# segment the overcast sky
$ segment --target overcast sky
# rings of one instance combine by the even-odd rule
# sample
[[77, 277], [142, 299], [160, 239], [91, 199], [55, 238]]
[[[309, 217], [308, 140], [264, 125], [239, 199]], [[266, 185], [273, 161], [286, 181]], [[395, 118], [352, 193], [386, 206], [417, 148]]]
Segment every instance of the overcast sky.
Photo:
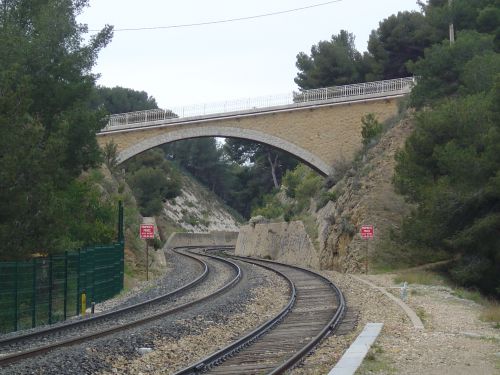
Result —
[[[101, 74], [98, 84], [110, 87], [119, 86], [142, 90], [155, 97], [160, 107], [165, 108], [178, 105], [204, 103], [284, 93], [298, 89], [293, 80], [298, 71], [295, 65], [297, 53], [302, 51], [309, 54], [311, 46], [322, 40], [328, 40], [343, 28], [355, 34], [357, 49], [365, 52], [370, 31], [378, 27], [378, 23], [392, 14], [406, 10], [420, 10], [415, 0], [343, 0], [331, 4], [290, 13], [242, 21], [203, 26], [137, 31], [116, 31], [112, 42], [101, 52], [94, 72]], [[80, 22], [88, 24], [90, 29], [100, 29], [105, 24], [113, 25], [116, 29], [179, 25], [244, 17], [287, 10], [322, 3], [329, 0], [254, 0], [245, 2], [232, 0], [180, 0], [176, 1], [154, 0], [90, 0], [90, 6], [79, 18]]]

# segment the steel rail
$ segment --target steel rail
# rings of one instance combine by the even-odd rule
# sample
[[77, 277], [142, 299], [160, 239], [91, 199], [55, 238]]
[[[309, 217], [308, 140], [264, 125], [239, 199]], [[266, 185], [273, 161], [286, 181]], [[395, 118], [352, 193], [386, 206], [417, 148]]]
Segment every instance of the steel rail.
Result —
[[[238, 259], [244, 262], [260, 266], [271, 270], [283, 277], [287, 280], [289, 284], [294, 285], [290, 279], [281, 272], [265, 265], [261, 263], [270, 263], [295, 269], [309, 273], [322, 280], [333, 289], [338, 301], [338, 306], [334, 315], [321, 331], [303, 347], [291, 357], [268, 374], [280, 374], [293, 367], [311, 351], [321, 341], [336, 329], [345, 315], [346, 307], [345, 300], [342, 293], [338, 287], [328, 279], [316, 272], [300, 267], [267, 260], [253, 260], [246, 257], [242, 257], [230, 255], [233, 258]], [[207, 371], [221, 363], [250, 344], [269, 331], [287, 315], [292, 309], [297, 297], [295, 287], [293, 285], [293, 291], [291, 299], [285, 308], [276, 316], [263, 324], [242, 338], [196, 363], [189, 366], [174, 374], [176, 375], [197, 374]]]
[[214, 292], [208, 295], [173, 308], [124, 324], [106, 329], [93, 333], [65, 340], [20, 352], [18, 352], [0, 357], [0, 367], [28, 358], [34, 357], [54, 350], [58, 348], [71, 346], [119, 332], [148, 323], [187, 309], [202, 302], [212, 299], [218, 296], [234, 286], [241, 280], [242, 276], [241, 268], [235, 263], [229, 260], [216, 256], [204, 254], [200, 256], [205, 256], [214, 259], [216, 259], [231, 266], [235, 270], [236, 274], [229, 282]]
[[208, 265], [200, 259], [188, 254], [184, 254], [174, 250], [178, 254], [192, 259], [202, 266], [203, 271], [198, 277], [187, 284], [180, 287], [172, 291], [154, 298], [125, 307], [91, 316], [74, 321], [66, 322], [60, 325], [35, 331], [0, 339], [0, 347], [14, 343], [20, 342], [29, 339], [42, 337], [45, 335], [52, 334], [77, 327], [91, 324], [132, 311], [136, 310], [150, 304], [157, 303], [183, 292], [187, 291], [201, 282], [208, 276]]
[[173, 374], [176, 375], [180, 375], [195, 374], [206, 371], [223, 362], [226, 358], [230, 357], [252, 343], [275, 326], [277, 324], [289, 313], [295, 303], [297, 296], [295, 285], [286, 275], [269, 267], [258, 264], [251, 263], [274, 272], [286, 280], [291, 290], [291, 296], [287, 304], [278, 314], [238, 340], [231, 344], [195, 363]]
[[[284, 373], [286, 370], [290, 369], [300, 362], [307, 354], [325, 338], [333, 332], [334, 332], [341, 322], [346, 312], [346, 303], [343, 294], [335, 284], [322, 275], [314, 271], [302, 267], [269, 260], [259, 260], [257, 261], [285, 266], [309, 273], [321, 279], [332, 288], [337, 296], [339, 306], [338, 306], [335, 314], [321, 332], [316, 335], [313, 339], [294, 355], [267, 375], [275, 375]], [[246, 257], [233, 255], [230, 257], [242, 260], [249, 263], [255, 263]]]
[[[325, 338], [337, 329], [345, 315], [346, 311], [346, 303], [343, 294], [337, 286], [327, 278], [320, 274], [311, 270], [295, 266], [288, 265], [288, 266], [308, 272], [322, 279], [333, 288], [339, 301], [339, 306], [335, 314], [329, 322], [317, 336], [315, 337], [298, 352], [296, 354], [273, 371], [268, 374], [271, 375], [281, 374], [293, 367], [300, 361], [316, 346]], [[263, 261], [267, 262], [280, 264], [282, 263], [266, 260]]]

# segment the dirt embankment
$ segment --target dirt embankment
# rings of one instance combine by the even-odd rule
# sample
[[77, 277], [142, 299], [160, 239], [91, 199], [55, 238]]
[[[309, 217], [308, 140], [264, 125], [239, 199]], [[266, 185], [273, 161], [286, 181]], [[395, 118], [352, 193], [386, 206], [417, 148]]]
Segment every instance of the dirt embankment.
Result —
[[[287, 223], [259, 223], [242, 227], [235, 252], [244, 255], [259, 256], [321, 269], [332, 269], [344, 272], [364, 272], [367, 253], [372, 252], [388, 235], [391, 229], [397, 227], [409, 209], [402, 196], [396, 194], [392, 182], [395, 164], [395, 154], [404, 144], [412, 129], [411, 118], [405, 118], [385, 133], [376, 145], [372, 147], [356, 162], [349, 166], [342, 166], [346, 171], [343, 177], [329, 191], [336, 199], [317, 211], [312, 206], [310, 212], [315, 219], [318, 230], [316, 238], [311, 238], [303, 225], [299, 225], [295, 222]], [[375, 239], [370, 241], [363, 240], [359, 234], [359, 230], [362, 225], [374, 225]]]
[[[369, 150], [354, 167], [349, 169], [343, 179], [329, 190], [335, 191], [338, 198], [335, 202], [331, 201], [317, 213], [317, 222], [319, 229], [318, 239], [321, 268], [326, 269], [335, 269], [344, 272], [364, 272], [367, 251], [372, 252], [389, 233], [390, 229], [398, 227], [402, 219], [409, 209], [408, 205], [404, 202], [404, 198], [396, 193], [392, 184], [392, 179], [394, 172], [396, 152], [404, 146], [405, 141], [412, 131], [412, 122], [410, 118], [405, 118], [384, 134], [378, 143]], [[373, 225], [375, 237], [372, 241], [363, 240], [359, 234], [359, 230], [362, 225]]]

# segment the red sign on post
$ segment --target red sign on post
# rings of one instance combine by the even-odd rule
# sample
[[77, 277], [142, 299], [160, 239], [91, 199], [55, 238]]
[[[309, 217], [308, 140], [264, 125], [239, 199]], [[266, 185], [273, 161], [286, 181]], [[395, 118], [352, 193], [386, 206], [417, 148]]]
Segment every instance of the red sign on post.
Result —
[[140, 227], [140, 238], [143, 239], [150, 239], [154, 238], [155, 231], [154, 229], [154, 225], [152, 224], [141, 224]]
[[362, 238], [365, 239], [373, 239], [374, 237], [374, 230], [373, 225], [365, 225], [361, 227], [360, 232]]

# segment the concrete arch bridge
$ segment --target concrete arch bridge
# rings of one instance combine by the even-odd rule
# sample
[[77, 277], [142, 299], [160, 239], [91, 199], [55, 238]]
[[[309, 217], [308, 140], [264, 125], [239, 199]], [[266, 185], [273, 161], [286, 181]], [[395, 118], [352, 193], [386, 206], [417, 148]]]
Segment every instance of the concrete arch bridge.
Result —
[[396, 114], [398, 99], [410, 92], [414, 82], [413, 77], [310, 90], [284, 95], [182, 107], [165, 110], [159, 109], [111, 115], [107, 126], [96, 136], [101, 148], [110, 141], [117, 145], [119, 163], [158, 145], [185, 139], [200, 137], [229, 137], [245, 139], [269, 145], [288, 152], [326, 176], [331, 173], [335, 162], [342, 159], [351, 160], [362, 144], [361, 130], [362, 126], [361, 117], [372, 112], [381, 122]]

